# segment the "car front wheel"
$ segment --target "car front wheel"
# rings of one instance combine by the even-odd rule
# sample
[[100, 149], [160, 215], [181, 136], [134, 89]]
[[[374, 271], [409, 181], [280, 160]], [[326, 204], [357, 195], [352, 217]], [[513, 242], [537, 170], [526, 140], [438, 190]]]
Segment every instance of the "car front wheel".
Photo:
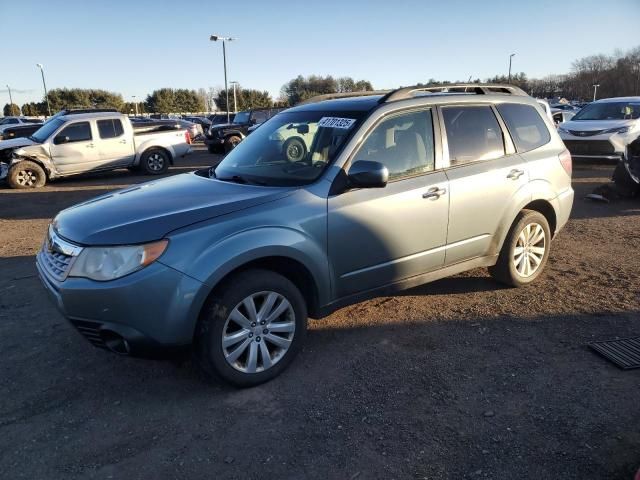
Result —
[[307, 311], [304, 299], [297, 287], [288, 279], [274, 272], [256, 269], [242, 272], [226, 282], [224, 286], [213, 294], [201, 317], [196, 338], [196, 362], [209, 377], [219, 377], [235, 386], [244, 387], [254, 386], [272, 379], [281, 373], [291, 362], [302, 346], [307, 329]]

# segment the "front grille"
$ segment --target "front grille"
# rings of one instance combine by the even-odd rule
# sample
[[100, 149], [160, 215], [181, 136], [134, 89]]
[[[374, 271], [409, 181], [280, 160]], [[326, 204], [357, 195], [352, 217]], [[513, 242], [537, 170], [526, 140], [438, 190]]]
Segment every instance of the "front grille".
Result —
[[96, 322], [87, 321], [81, 320], [71, 320], [71, 322], [78, 331], [91, 343], [95, 346], [99, 348], [107, 348], [105, 343], [100, 334], [100, 328], [101, 324]]
[[615, 150], [612, 144], [606, 140], [592, 140], [588, 141], [572, 140], [565, 140], [564, 143], [572, 155], [611, 155], [615, 154]]
[[73, 257], [61, 253], [48, 250], [45, 243], [42, 250], [38, 256], [41, 260], [40, 264], [52, 277], [59, 281], [63, 281], [66, 277], [70, 268], [71, 261]]
[[570, 130], [569, 130], [570, 133], [575, 136], [586, 137], [591, 136], [598, 135], [604, 132], [605, 130], [582, 131]]
[[41, 250], [37, 256], [37, 262], [44, 271], [53, 278], [58, 281], [64, 281], [69, 273], [74, 260], [81, 252], [82, 248], [76, 245], [70, 243], [57, 235], [52, 226], [50, 225]]

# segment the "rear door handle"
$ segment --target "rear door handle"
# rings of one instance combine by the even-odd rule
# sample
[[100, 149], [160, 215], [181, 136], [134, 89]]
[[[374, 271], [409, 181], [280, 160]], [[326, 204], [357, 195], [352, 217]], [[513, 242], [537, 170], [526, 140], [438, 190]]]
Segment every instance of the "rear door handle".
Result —
[[125, 144], [127, 143], [127, 140], [125, 139], [122, 140], [118, 143]]
[[91, 144], [87, 144], [86, 147], [87, 148], [94, 148], [95, 146], [92, 142]]
[[516, 169], [512, 169], [507, 176], [507, 178], [514, 180], [517, 180], [520, 176], [524, 175], [525, 172], [522, 170]]
[[437, 187], [432, 187], [426, 192], [422, 195], [423, 200], [424, 199], [428, 199], [433, 198], [437, 199], [441, 196], [445, 194], [446, 194], [446, 189]]

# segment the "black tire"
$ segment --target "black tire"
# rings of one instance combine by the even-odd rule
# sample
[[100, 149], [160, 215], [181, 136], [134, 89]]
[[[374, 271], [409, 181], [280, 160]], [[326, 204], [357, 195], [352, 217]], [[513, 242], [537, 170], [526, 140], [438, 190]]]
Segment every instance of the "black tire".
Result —
[[285, 158], [290, 162], [296, 162], [300, 161], [304, 159], [307, 153], [307, 149], [305, 143], [301, 138], [297, 137], [292, 137], [285, 142], [283, 146], [283, 153]]
[[47, 178], [45, 171], [40, 165], [32, 161], [27, 160], [23, 160], [12, 166], [9, 170], [7, 177], [7, 182], [11, 188], [18, 189], [40, 188], [46, 184]]
[[228, 153], [236, 147], [242, 140], [241, 136], [236, 135], [232, 135], [225, 139], [224, 145], [224, 149], [225, 153]]
[[149, 149], [141, 155], [139, 167], [144, 173], [150, 175], [159, 175], [164, 174], [169, 170], [170, 159], [169, 155], [166, 151], [159, 149]]
[[[307, 309], [303, 296], [295, 285], [282, 275], [266, 270], [253, 269], [242, 272], [232, 277], [213, 293], [202, 312], [198, 325], [195, 338], [195, 362], [209, 380], [219, 378], [237, 387], [250, 387], [269, 381], [286, 369], [303, 345], [307, 327]], [[264, 339], [260, 339], [260, 332], [249, 333], [254, 327], [239, 328], [231, 331], [232, 335], [246, 330], [245, 335], [251, 335], [252, 341], [248, 336], [227, 348], [227, 355], [232, 356], [236, 348], [247, 342], [242, 355], [232, 364], [227, 360], [223, 345], [223, 337], [229, 334], [230, 325], [234, 325], [231, 315], [236, 308], [248, 312], [241, 302], [253, 295], [258, 295], [274, 293], [286, 299], [292, 308], [274, 318], [281, 320], [284, 316], [287, 325], [295, 324], [294, 332], [281, 334], [289, 337], [290, 341], [288, 349], [282, 352], [280, 348], [266, 339], [275, 335], [267, 331], [268, 324], [261, 326], [255, 322], [250, 324], [266, 333]], [[252, 373], [240, 370], [249, 366], [249, 356], [252, 348], [256, 348], [257, 363], [262, 362], [262, 370]], [[264, 368], [265, 358], [261, 348], [270, 348], [276, 353], [273, 358], [269, 355], [269, 361], [274, 360], [272, 367]], [[280, 304], [276, 301], [273, 306], [276, 311]], [[271, 325], [283, 325], [283, 323], [272, 323]], [[260, 310], [256, 304], [256, 310]]]
[[[547, 262], [550, 250], [551, 236], [549, 225], [546, 218], [539, 212], [525, 209], [518, 214], [507, 235], [495, 266], [489, 267], [489, 272], [493, 278], [504, 284], [514, 287], [521, 287], [529, 284], [536, 280], [542, 273]], [[534, 242], [535, 238], [532, 238], [531, 242], [522, 241], [521, 233], [526, 236], [524, 229], [528, 226], [532, 226], [532, 230], [537, 230], [536, 225], [540, 226], [544, 233], [543, 244], [539, 242]], [[523, 275], [516, 266], [516, 247], [523, 248], [519, 265], [524, 268], [530, 268], [540, 258], [539, 262], [533, 272], [527, 275]], [[541, 248], [542, 245], [545, 251], [540, 255], [539, 250], [532, 250]]]

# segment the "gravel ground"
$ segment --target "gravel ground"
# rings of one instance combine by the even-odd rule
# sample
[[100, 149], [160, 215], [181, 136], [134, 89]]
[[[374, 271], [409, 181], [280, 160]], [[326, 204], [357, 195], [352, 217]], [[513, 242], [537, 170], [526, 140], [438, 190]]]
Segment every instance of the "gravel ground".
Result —
[[[342, 309], [323, 321], [311, 321], [306, 349], [279, 379], [246, 391], [202, 383], [191, 365], [119, 357], [91, 346], [55, 311], [35, 275], [34, 257], [49, 221], [60, 209], [112, 189], [149, 179], [123, 171], [54, 183], [36, 191], [19, 192], [0, 187], [0, 468], [0, 478], [59, 479], [95, 478], [162, 479], [185, 478], [240, 479], [408, 479], [631, 479], [640, 462], [640, 370], [622, 371], [590, 351], [585, 344], [594, 340], [640, 335], [640, 201], [597, 204], [583, 200], [584, 194], [608, 179], [611, 167], [575, 166], [574, 184], [577, 194], [571, 221], [554, 242], [546, 274], [535, 285], [519, 290], [504, 288], [490, 279], [485, 270], [476, 270], [390, 297], [380, 298]], [[216, 160], [201, 150], [170, 171], [171, 175]]]

